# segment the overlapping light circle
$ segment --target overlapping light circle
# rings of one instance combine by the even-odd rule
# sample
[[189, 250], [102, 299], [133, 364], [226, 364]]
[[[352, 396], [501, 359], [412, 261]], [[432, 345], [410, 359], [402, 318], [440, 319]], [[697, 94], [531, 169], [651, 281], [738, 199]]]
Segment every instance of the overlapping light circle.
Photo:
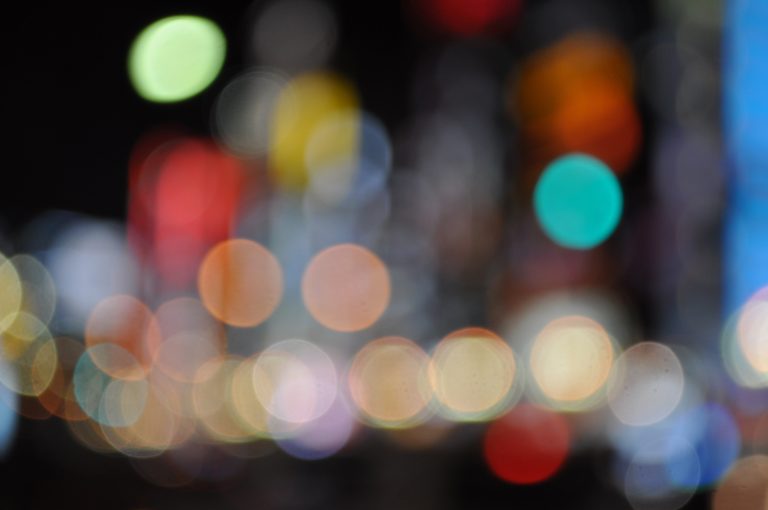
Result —
[[503, 411], [511, 402], [512, 397], [520, 394], [512, 389], [516, 381], [517, 364], [513, 353], [507, 344], [491, 331], [480, 328], [466, 328], [450, 334], [438, 344], [433, 353], [430, 365], [430, 381], [437, 400], [440, 404], [440, 412], [450, 418], [465, 421], [480, 421], [489, 419]]
[[530, 356], [530, 369], [533, 380], [540, 391], [541, 396], [549, 405], [562, 410], [580, 410], [593, 407], [599, 403], [605, 386], [613, 369], [614, 347], [610, 337], [601, 325], [592, 319], [582, 316], [567, 316], [552, 321], [538, 334], [533, 343]]
[[676, 354], [668, 346], [655, 342], [642, 342], [625, 350], [616, 360], [616, 378], [611, 383], [609, 390], [609, 405], [615, 416], [623, 423], [635, 426], [643, 426], [655, 423], [670, 415], [680, 402], [683, 394], [685, 377], [682, 366]]
[[405, 428], [423, 421], [428, 415], [432, 394], [428, 373], [429, 356], [413, 341], [400, 337], [385, 337], [370, 342], [355, 355], [349, 370], [349, 386], [352, 399], [366, 420], [373, 425], [388, 428]]
[[274, 312], [281, 300], [283, 291], [283, 276], [280, 264], [273, 254], [261, 244], [245, 239], [231, 239], [218, 244], [209, 251], [201, 265], [198, 277], [198, 287], [202, 301], [211, 314], [227, 324], [242, 327], [251, 327], [261, 324]]

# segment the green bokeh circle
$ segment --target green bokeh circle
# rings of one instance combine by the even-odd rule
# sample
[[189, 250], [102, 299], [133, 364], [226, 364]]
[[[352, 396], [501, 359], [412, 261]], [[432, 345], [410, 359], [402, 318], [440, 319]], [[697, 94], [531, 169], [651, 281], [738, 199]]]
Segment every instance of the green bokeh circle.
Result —
[[163, 103], [180, 101], [192, 97], [208, 87], [218, 74], [222, 67], [226, 51], [226, 40], [221, 30], [214, 22], [202, 17], [187, 15], [180, 15], [161, 19], [146, 27], [135, 39], [130, 50], [128, 60], [128, 72], [133, 85], [139, 95], [150, 101]]

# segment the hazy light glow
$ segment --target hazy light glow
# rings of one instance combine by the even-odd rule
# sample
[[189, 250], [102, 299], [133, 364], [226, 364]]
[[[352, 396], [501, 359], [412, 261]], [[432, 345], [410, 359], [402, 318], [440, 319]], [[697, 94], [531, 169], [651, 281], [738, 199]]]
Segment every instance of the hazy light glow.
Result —
[[260, 16], [254, 29], [254, 46], [259, 60], [273, 66], [290, 71], [319, 67], [329, 58], [335, 46], [337, 35], [337, 26], [334, 14], [327, 4], [316, 0], [277, 0], [268, 4]]
[[192, 97], [208, 87], [218, 74], [223, 64], [226, 51], [226, 40], [219, 27], [210, 20], [197, 16], [181, 15], [161, 19], [151, 24], [138, 35], [131, 48], [128, 59], [128, 72], [136, 91], [146, 100], [163, 103], [180, 101]]
[[86, 221], [81, 220], [67, 225], [56, 237], [53, 245], [49, 251], [46, 260], [57, 289], [59, 298], [57, 309], [57, 317], [71, 334], [81, 334], [84, 326], [94, 307], [104, 299], [117, 294], [134, 293], [138, 279], [138, 273], [135, 260], [130, 249], [126, 246], [125, 233], [114, 223], [90, 220]]
[[273, 254], [265, 247], [253, 241], [242, 239], [231, 239], [220, 243], [211, 249], [201, 265], [198, 277], [198, 287], [202, 301], [211, 314], [227, 324], [242, 327], [252, 327], [264, 322], [274, 311], [282, 298], [283, 288], [283, 276], [281, 266]]
[[420, 0], [416, 4], [437, 28], [447, 32], [466, 37], [477, 35], [483, 33], [504, 32], [515, 25], [515, 21], [522, 8], [522, 0]]
[[407, 339], [399, 337], [384, 337], [369, 343], [355, 355], [349, 370], [349, 388], [354, 402], [366, 420], [376, 426], [391, 428], [403, 428], [415, 425], [426, 418], [432, 396], [428, 375], [429, 357], [419, 346]]
[[536, 215], [541, 226], [549, 237], [556, 243], [567, 248], [578, 249], [590, 249], [604, 242], [615, 230], [621, 217], [623, 205], [623, 197], [621, 188], [617, 179], [607, 166], [595, 158], [580, 154], [573, 154], [556, 159], [547, 167], [537, 183], [534, 193], [534, 204]]
[[509, 406], [516, 375], [516, 362], [512, 350], [496, 334], [481, 328], [467, 328], [452, 333], [440, 342], [433, 353], [429, 371], [430, 379], [435, 395], [440, 404], [440, 412], [449, 418], [461, 421], [478, 421], [487, 420], [500, 413]]
[[533, 378], [546, 400], [558, 409], [569, 410], [579, 410], [591, 407], [599, 402], [599, 394], [607, 382], [613, 368], [614, 350], [610, 337], [600, 324], [593, 320], [582, 316], [569, 316], [552, 321], [541, 331], [534, 341], [530, 357], [530, 367]]
[[548, 324], [557, 319], [570, 316], [580, 316], [592, 319], [600, 325], [615, 339], [629, 338], [636, 335], [632, 319], [620, 297], [614, 294], [595, 290], [586, 289], [577, 291], [560, 291], [548, 292], [527, 302], [520, 310], [507, 316], [501, 331], [504, 338], [510, 339], [514, 348], [524, 349], [529, 353], [533, 341]]
[[633, 59], [630, 53], [620, 40], [608, 37], [604, 34], [579, 32], [571, 34], [552, 45], [536, 52], [524, 61], [518, 74], [516, 112], [521, 118], [522, 130], [530, 148], [529, 152], [537, 162], [542, 162], [562, 154], [573, 152], [589, 154], [603, 161], [616, 173], [626, 172], [638, 154], [642, 139], [642, 126], [635, 104]]
[[323, 325], [333, 330], [347, 332], [362, 330], [374, 324], [388, 307], [390, 296], [390, 282], [388, 270], [384, 263], [371, 251], [361, 246], [350, 244], [342, 244], [325, 249], [314, 257], [307, 268], [302, 280], [302, 294], [306, 307], [314, 318]]
[[562, 106], [553, 119], [553, 131], [565, 150], [591, 154], [612, 165], [611, 169], [616, 173], [625, 172], [641, 148], [642, 126], [631, 95], [627, 94], [621, 84], [597, 78], [591, 83], [570, 87], [566, 103]]

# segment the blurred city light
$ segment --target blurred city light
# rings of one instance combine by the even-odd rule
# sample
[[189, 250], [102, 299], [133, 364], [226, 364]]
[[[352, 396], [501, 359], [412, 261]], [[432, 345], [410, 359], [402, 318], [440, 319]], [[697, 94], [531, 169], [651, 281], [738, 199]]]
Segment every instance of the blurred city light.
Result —
[[268, 0], [217, 5], [94, 7], [99, 23], [85, 23], [87, 9], [71, 5], [34, 6], [9, 27], [23, 40], [13, 52], [11, 154], [0, 221], [0, 464], [2, 508], [398, 508], [531, 508], [768, 510], [768, 174], [763, 156], [768, 119], [765, 96], [768, 8], [758, 1], [436, 0], [373, 3], [320, 0]]

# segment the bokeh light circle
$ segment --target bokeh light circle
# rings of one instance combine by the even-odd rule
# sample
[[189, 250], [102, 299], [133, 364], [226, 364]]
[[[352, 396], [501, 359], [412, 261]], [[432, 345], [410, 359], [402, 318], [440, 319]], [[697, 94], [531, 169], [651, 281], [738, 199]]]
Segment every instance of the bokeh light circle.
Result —
[[191, 435], [192, 427], [185, 422], [185, 418], [182, 414], [181, 403], [178, 392], [167, 386], [150, 385], [143, 407], [134, 422], [124, 427], [112, 427], [102, 424], [101, 428], [105, 437], [115, 449], [130, 457], [139, 458], [149, 458], [158, 456], [169, 449], [180, 445]]
[[598, 399], [594, 398], [606, 384], [613, 368], [614, 348], [610, 337], [603, 327], [595, 321], [583, 316], [568, 316], [551, 321], [538, 335], [534, 341], [530, 357], [530, 368], [532, 377], [545, 398], [552, 403], [554, 407], [564, 410], [580, 410], [593, 406]]
[[358, 109], [358, 101], [355, 89], [345, 80], [333, 74], [314, 72], [299, 75], [291, 80], [280, 92], [274, 111], [270, 141], [269, 160], [270, 178], [282, 189], [297, 191], [304, 189], [308, 181], [308, 176], [305, 161], [307, 146], [315, 130], [330, 116], [346, 111]]
[[561, 468], [567, 457], [570, 448], [571, 434], [567, 421], [561, 415], [524, 403], [489, 425], [484, 438], [484, 457], [492, 472], [501, 479], [515, 484], [534, 484], [550, 478]]
[[20, 309], [22, 305], [22, 284], [18, 273], [13, 263], [0, 252], [0, 287], [3, 291], [0, 295], [0, 332], [8, 327], [14, 320], [16, 314]]
[[384, 337], [369, 343], [357, 353], [352, 362], [349, 372], [349, 386], [352, 399], [367, 421], [377, 426], [392, 428], [404, 428], [421, 422], [426, 418], [432, 394], [428, 376], [429, 357], [420, 347], [410, 340], [400, 337]]
[[768, 286], [757, 292], [740, 310], [737, 326], [737, 336], [738, 346], [749, 367], [757, 376], [764, 386], [768, 386]]
[[[268, 425], [270, 416], [269, 412], [260, 401], [258, 392], [264, 393], [271, 391], [272, 387], [269, 377], [262, 367], [257, 364], [260, 355], [254, 355], [242, 361], [234, 371], [231, 382], [230, 397], [235, 417], [240, 425], [248, 430], [253, 437], [265, 437], [269, 436]], [[266, 382], [257, 391], [255, 381]]]
[[198, 287], [201, 298], [208, 311], [220, 320], [233, 326], [246, 327], [256, 326], [266, 320], [274, 311], [282, 298], [283, 288], [283, 274], [279, 262], [269, 250], [258, 243], [244, 239], [234, 239], [220, 242], [210, 250], [201, 265], [198, 277]]
[[309, 178], [309, 190], [313, 196], [329, 203], [339, 203], [349, 192], [356, 173], [359, 169], [362, 149], [363, 127], [364, 118], [356, 110], [348, 110], [326, 116], [313, 132], [307, 143], [305, 154], [305, 162]]
[[[88, 416], [100, 424], [113, 427], [125, 427], [135, 422], [142, 413], [146, 402], [149, 386], [139, 362], [129, 351], [114, 343], [101, 343], [92, 346], [85, 350], [76, 364], [73, 375], [74, 394], [79, 405]], [[119, 378], [106, 371], [101, 367], [108, 367], [112, 373], [119, 375], [130, 374], [131, 378]]]
[[767, 301], [753, 299], [749, 300], [726, 320], [722, 330], [720, 347], [723, 362], [728, 373], [737, 384], [746, 388], [757, 389], [768, 387], [768, 370], [764, 370], [763, 348], [763, 335], [768, 334], [768, 330], [764, 331], [764, 327], [768, 322], [763, 316], [763, 312], [768, 312], [763, 306]]
[[35, 316], [44, 324], [49, 324], [54, 315], [56, 307], [56, 289], [53, 278], [46, 267], [35, 257], [25, 254], [17, 254], [10, 259], [16, 269], [22, 285], [22, 298], [21, 309]]
[[342, 398], [337, 398], [329, 409], [323, 415], [299, 428], [294, 434], [286, 438], [277, 438], [277, 444], [284, 451], [294, 457], [305, 460], [315, 460], [329, 457], [343, 448], [354, 434], [356, 422], [354, 415]]
[[[142, 379], [152, 365], [155, 352], [161, 340], [161, 335], [155, 317], [146, 305], [135, 297], [127, 295], [115, 295], [100, 301], [91, 312], [85, 328], [85, 343], [88, 348], [100, 345], [112, 345], [120, 347], [120, 350], [107, 349], [89, 350], [94, 362], [103, 371], [113, 377], [121, 379]], [[129, 356], [122, 355], [125, 351]]]
[[155, 358], [155, 368], [174, 380], [181, 382], [191, 382], [197, 370], [206, 362], [222, 355], [223, 350], [208, 338], [202, 335], [190, 332], [181, 332], [165, 338], [158, 348]]
[[0, 337], [0, 383], [19, 394], [29, 396], [39, 396], [47, 389], [54, 377], [58, 366], [58, 354], [55, 341], [45, 325], [35, 316], [25, 312], [19, 312], [15, 316], [7, 330]]
[[58, 295], [55, 319], [61, 332], [80, 335], [93, 309], [101, 300], [117, 294], [138, 294], [137, 284], [140, 280], [138, 262], [133, 251], [127, 246], [125, 229], [115, 222], [94, 220], [77, 217], [51, 215], [47, 220], [56, 224], [53, 244], [47, 252], [45, 260], [55, 284]]
[[697, 482], [700, 478], [701, 469], [696, 452], [690, 444], [683, 440], [671, 448], [668, 440], [662, 439], [643, 445], [627, 465], [622, 480], [624, 494], [634, 510], [675, 510], [683, 507], [693, 496], [697, 486], [689, 487], [681, 487], [676, 484], [670, 472], [670, 466], [685, 464], [688, 478]]
[[530, 166], [539, 167], [556, 156], [575, 152], [588, 154], [601, 160], [619, 175], [628, 171], [639, 153], [643, 136], [641, 120], [635, 104], [633, 59], [629, 50], [621, 41], [602, 33], [578, 30], [531, 54], [523, 61], [516, 75], [516, 96], [512, 102], [514, 115], [518, 117]]
[[197, 16], [179, 15], [161, 19], [148, 26], [136, 37], [129, 52], [128, 63], [129, 76], [137, 92], [146, 100], [163, 103], [180, 101], [192, 97], [208, 87], [218, 74], [222, 67], [226, 51], [226, 40], [220, 28], [211, 20]]
[[327, 353], [317, 346], [305, 340], [297, 339], [291, 339], [278, 342], [265, 349], [258, 358], [254, 367], [252, 383], [257, 397], [262, 405], [276, 419], [291, 423], [305, 423], [317, 419], [329, 409], [336, 397], [338, 389], [338, 379], [335, 366]]
[[548, 236], [557, 244], [567, 248], [578, 249], [590, 249], [600, 244], [608, 238], [616, 228], [621, 217], [623, 206], [623, 196], [619, 182], [611, 170], [600, 161], [590, 156], [579, 154], [572, 154], [556, 159], [546, 168], [538, 181], [534, 193], [534, 205], [536, 215], [541, 226]]
[[77, 402], [72, 381], [74, 369], [85, 348], [82, 342], [68, 337], [60, 336], [55, 338], [58, 360], [58, 364], [50, 384], [46, 390], [38, 396], [41, 405], [52, 414], [68, 421], [77, 421], [87, 419], [87, 415], [82, 410]]
[[179, 382], [192, 382], [196, 372], [206, 361], [220, 356], [226, 351], [226, 340], [223, 325], [210, 315], [199, 300], [188, 297], [180, 297], [165, 302], [157, 308], [155, 316], [162, 335], [162, 341], [155, 352], [154, 361], [154, 369]]
[[232, 153], [245, 157], [260, 157], [265, 155], [269, 148], [272, 121], [278, 97], [285, 84], [285, 78], [272, 70], [260, 68], [239, 76], [230, 82], [220, 93], [214, 107], [214, 123], [218, 137]]
[[671, 414], [681, 401], [685, 382], [683, 368], [676, 354], [668, 346], [654, 342], [641, 342], [625, 350], [616, 360], [616, 377], [611, 382], [609, 390], [609, 404], [612, 411], [619, 420], [627, 425], [644, 426], [658, 422]]
[[464, 421], [479, 421], [489, 419], [500, 413], [509, 405], [517, 370], [514, 354], [511, 348], [493, 332], [480, 328], [466, 328], [450, 334], [438, 344], [432, 356], [429, 373], [432, 386], [440, 406], [440, 412], [449, 418]]
[[768, 455], [752, 455], [741, 459], [734, 463], [726, 475], [721, 481], [713, 496], [712, 503], [712, 510], [737, 510], [768, 509]]
[[390, 298], [390, 280], [387, 266], [371, 251], [361, 246], [352, 244], [342, 244], [330, 247], [320, 252], [310, 262], [302, 279], [302, 293], [307, 309], [316, 320], [330, 329], [345, 332], [359, 331], [368, 327], [378, 320], [387, 308]]
[[[737, 458], [741, 448], [741, 435], [734, 417], [728, 409], [716, 403], [705, 403], [687, 410], [674, 420], [671, 429], [668, 433], [668, 441], [679, 441], [681, 437], [692, 444], [695, 454], [678, 458], [667, 466], [671, 479], [677, 486], [695, 489], [712, 487], [720, 481]], [[692, 469], [695, 464], [699, 464], [697, 469]]]
[[192, 390], [192, 401], [197, 419], [206, 435], [214, 441], [228, 443], [243, 443], [251, 440], [253, 436], [249, 428], [241, 424], [233, 402], [231, 396], [232, 381], [237, 369], [243, 360], [235, 356], [224, 356], [207, 362], [197, 372]]
[[768, 374], [768, 300], [749, 303], [742, 312], [739, 321], [739, 344], [746, 358], [755, 370], [763, 374]]
[[381, 197], [386, 187], [392, 159], [392, 147], [387, 131], [379, 120], [371, 114], [354, 110], [347, 110], [326, 117], [314, 131], [308, 142], [305, 154], [305, 161], [310, 180], [305, 198], [305, 207], [312, 211], [334, 210], [338, 207], [360, 211], [364, 216], [370, 214], [367, 210]]

